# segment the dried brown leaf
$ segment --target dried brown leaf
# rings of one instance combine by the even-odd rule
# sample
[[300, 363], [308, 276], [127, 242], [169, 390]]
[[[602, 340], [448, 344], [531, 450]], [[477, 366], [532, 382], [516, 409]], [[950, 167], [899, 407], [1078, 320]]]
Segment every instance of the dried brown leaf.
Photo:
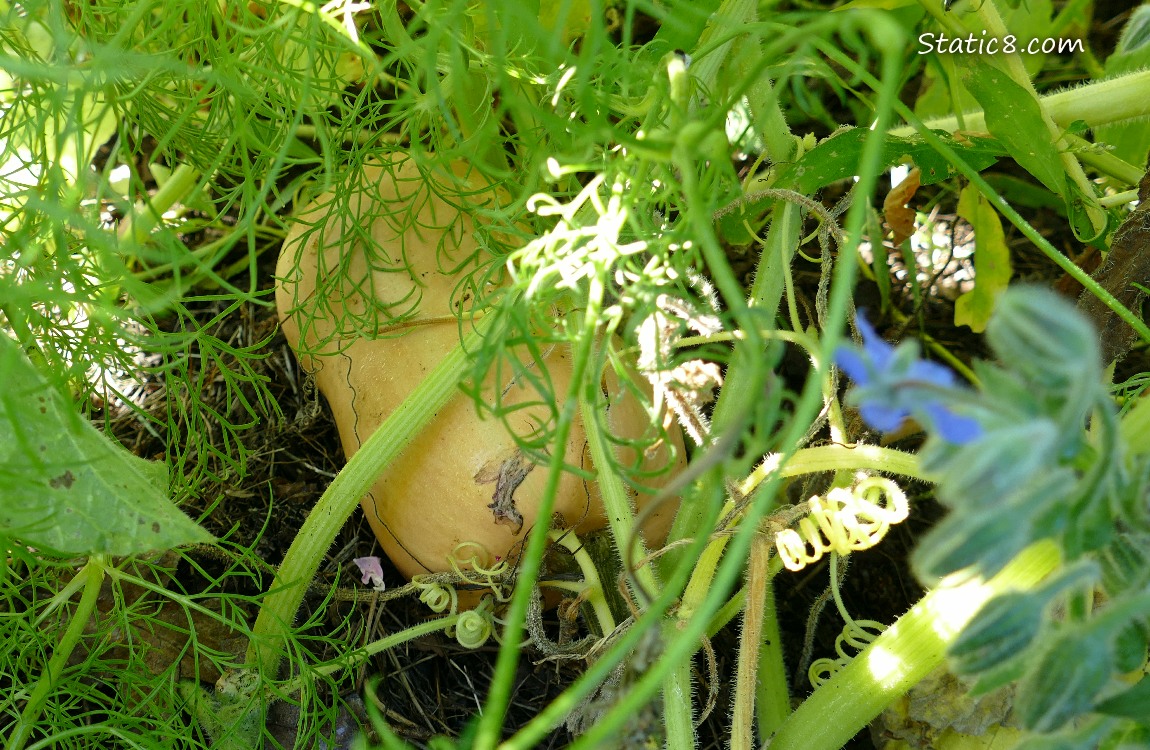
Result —
[[899, 184], [891, 189], [884, 200], [883, 209], [885, 223], [894, 233], [893, 242], [896, 247], [910, 237], [915, 232], [915, 210], [907, 205], [914, 197], [921, 183], [921, 171], [915, 166]]

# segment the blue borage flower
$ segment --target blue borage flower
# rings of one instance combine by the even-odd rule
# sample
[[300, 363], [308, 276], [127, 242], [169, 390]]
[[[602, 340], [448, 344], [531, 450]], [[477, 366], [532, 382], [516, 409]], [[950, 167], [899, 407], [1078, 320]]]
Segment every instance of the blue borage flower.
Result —
[[859, 310], [856, 322], [864, 340], [861, 349], [853, 344], [841, 345], [835, 352], [835, 362], [858, 387], [851, 394], [864, 421], [873, 428], [887, 433], [898, 428], [911, 415], [951, 444], [961, 444], [973, 441], [982, 434], [982, 426], [974, 419], [956, 413], [944, 403], [948, 390], [956, 391], [958, 387], [954, 373], [942, 365], [920, 359], [915, 344], [907, 342], [895, 348], [881, 338]]

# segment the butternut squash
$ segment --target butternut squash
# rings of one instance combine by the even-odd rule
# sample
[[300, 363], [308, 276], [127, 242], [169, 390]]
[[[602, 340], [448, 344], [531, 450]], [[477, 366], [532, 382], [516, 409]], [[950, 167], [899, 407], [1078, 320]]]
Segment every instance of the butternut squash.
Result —
[[[365, 167], [363, 191], [355, 192], [345, 206], [337, 206], [335, 194], [323, 194], [300, 214], [283, 247], [277, 269], [276, 301], [286, 338], [332, 409], [346, 455], [350, 456], [459, 340], [451, 297], [458, 280], [452, 268], [477, 251], [474, 217], [440, 197], [411, 158], [400, 156], [391, 165]], [[528, 462], [517, 450], [515, 440], [496, 419], [480, 419], [471, 400], [459, 393], [391, 466], [387, 467], [361, 504], [385, 553], [405, 576], [451, 570], [449, 558], [460, 543], [471, 542], [466, 557], [481, 549], [478, 561], [485, 566], [516, 557], [536, 516], [547, 471]], [[603, 527], [607, 522], [594, 483], [570, 474], [564, 476], [554, 507], [555, 519], [581, 533]], [[370, 308], [368, 294], [389, 310], [380, 320], [412, 307], [416, 310], [402, 325], [373, 331], [348, 325], [348, 313], [364, 314]], [[646, 417], [634, 398], [622, 398], [610, 408], [612, 430], [637, 437], [646, 426]], [[571, 370], [565, 347], [554, 347], [544, 363], [559, 394], [566, 392]], [[643, 530], [649, 544], [663, 541], [675, 508], [670, 503], [654, 511]], [[565, 447], [568, 463], [588, 467], [583, 428], [576, 424]], [[547, 413], [539, 404], [516, 411], [513, 428], [527, 435]], [[507, 403], [539, 400], [534, 390], [520, 383], [502, 383]], [[455, 165], [458, 175], [431, 175], [434, 181], [444, 185], [460, 179], [466, 165]], [[648, 459], [651, 466], [666, 465], [670, 455], [666, 445]], [[677, 456], [682, 457], [682, 444], [673, 443]], [[488, 186], [478, 183], [477, 196]]]

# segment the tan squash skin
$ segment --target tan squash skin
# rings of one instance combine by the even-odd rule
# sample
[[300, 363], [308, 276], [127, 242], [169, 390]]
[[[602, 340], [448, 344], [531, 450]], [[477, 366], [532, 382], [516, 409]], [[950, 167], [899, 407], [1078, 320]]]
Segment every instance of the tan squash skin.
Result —
[[[361, 503], [384, 551], [405, 576], [450, 570], [449, 556], [461, 542], [478, 542], [487, 552], [486, 566], [517, 555], [536, 519], [536, 509], [546, 481], [547, 467], [534, 466], [511, 496], [524, 521], [520, 529], [512, 520], [497, 523], [491, 507], [501, 465], [517, 456], [515, 442], [494, 419], [480, 420], [470, 399], [461, 394], [454, 397], [375, 484]], [[327, 277], [342, 250], [351, 262], [352, 280], [366, 277], [366, 260], [362, 243], [327, 226], [308, 232], [331, 212], [333, 197], [328, 193], [309, 206], [285, 241], [277, 269], [276, 301], [285, 334], [292, 348], [321, 354], [300, 354], [301, 365], [314, 376], [334, 415], [346, 456], [350, 456], [460, 339], [454, 319], [407, 327], [373, 340], [348, 331], [332, 336], [341, 309], [365, 310], [361, 293], [349, 284], [342, 299], [330, 299], [324, 310], [317, 311], [315, 291], [321, 260]], [[362, 197], [358, 209], [375, 240], [393, 260], [405, 255], [410, 271], [373, 271], [377, 297], [395, 301], [410, 294], [415, 276], [423, 286], [417, 321], [451, 315], [450, 295], [457, 281], [439, 272], [435, 253], [446, 231], [459, 238], [457, 260], [474, 249], [472, 220], [425, 189], [413, 162], [400, 158], [388, 171], [368, 166], [365, 184], [378, 186], [378, 197]], [[607, 522], [593, 484], [566, 473], [555, 503], [556, 522], [581, 532], [602, 528]], [[611, 407], [612, 430], [638, 436], [646, 421], [635, 399], [625, 399]], [[653, 513], [643, 529], [649, 544], [664, 540], [676, 506], [668, 502]], [[564, 347], [555, 347], [546, 361], [557, 393], [566, 392], [570, 368]], [[575, 424], [568, 439], [566, 461], [590, 468], [582, 426]], [[382, 212], [401, 216], [418, 205], [418, 229], [401, 231]], [[540, 406], [517, 412], [515, 429], [530, 433], [532, 415], [541, 420], [546, 413]], [[511, 383], [506, 402], [538, 399], [533, 389]], [[651, 468], [666, 464], [668, 454], [664, 449], [648, 460]]]

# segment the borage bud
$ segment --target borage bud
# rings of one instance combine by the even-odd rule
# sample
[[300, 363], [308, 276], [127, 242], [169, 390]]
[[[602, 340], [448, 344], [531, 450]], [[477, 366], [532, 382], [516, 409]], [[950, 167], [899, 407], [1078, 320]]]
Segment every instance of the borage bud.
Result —
[[1077, 717], [1091, 710], [1096, 697], [1109, 682], [1113, 671], [1113, 646], [1107, 634], [1096, 632], [1087, 626], [1069, 628], [1054, 639], [1020, 684], [1016, 697], [1015, 708], [1023, 726], [1030, 731], [1047, 733], [1058, 730]]
[[958, 675], [973, 675], [1003, 666], [1007, 662], [1024, 654], [1041, 628], [1046, 597], [1032, 593], [1012, 592], [993, 598], [980, 609], [972, 621], [961, 633], [948, 650], [953, 670]]
[[1102, 371], [1098, 334], [1090, 323], [1071, 302], [1053, 291], [1038, 287], [1009, 287], [1000, 297], [986, 334], [997, 356], [1037, 385], [1058, 390], [1069, 390], [1076, 382], [1100, 383]]

